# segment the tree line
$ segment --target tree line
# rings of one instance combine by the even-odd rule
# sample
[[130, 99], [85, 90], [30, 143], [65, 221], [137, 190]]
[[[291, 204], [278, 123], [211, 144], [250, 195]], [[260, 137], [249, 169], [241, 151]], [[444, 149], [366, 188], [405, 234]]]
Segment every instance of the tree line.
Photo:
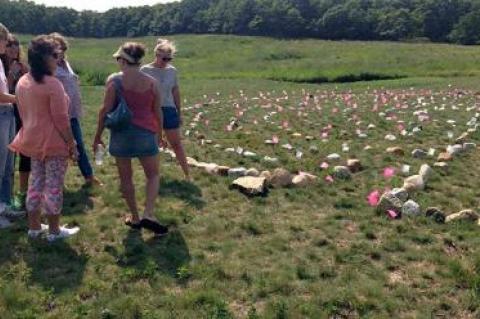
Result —
[[52, 8], [22, 0], [16, 1], [0, 0], [0, 21], [17, 33], [39, 34], [57, 31], [69, 36], [84, 37], [129, 37], [186, 33], [204, 33], [269, 36], [287, 38], [300, 38], [304, 37], [337, 40], [341, 39], [356, 40], [428, 40], [436, 42], [449, 42], [465, 44], [480, 44], [480, 0], [234, 0], [185, 0], [178, 2], [149, 6], [112, 9], [106, 12], [84, 11], [80, 12], [66, 8]]

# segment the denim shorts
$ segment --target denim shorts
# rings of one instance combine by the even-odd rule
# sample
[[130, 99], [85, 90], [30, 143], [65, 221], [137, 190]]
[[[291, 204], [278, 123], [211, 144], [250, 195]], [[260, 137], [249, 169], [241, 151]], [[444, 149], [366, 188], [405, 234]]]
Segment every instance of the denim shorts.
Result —
[[178, 129], [180, 126], [180, 118], [178, 114], [177, 108], [173, 106], [164, 106], [163, 108], [162, 106], [163, 120], [163, 128], [167, 130], [174, 129]]
[[109, 152], [112, 156], [117, 157], [129, 158], [154, 156], [159, 153], [158, 142], [158, 135], [153, 132], [135, 125], [131, 125], [127, 128], [119, 131], [111, 130], [109, 146]]

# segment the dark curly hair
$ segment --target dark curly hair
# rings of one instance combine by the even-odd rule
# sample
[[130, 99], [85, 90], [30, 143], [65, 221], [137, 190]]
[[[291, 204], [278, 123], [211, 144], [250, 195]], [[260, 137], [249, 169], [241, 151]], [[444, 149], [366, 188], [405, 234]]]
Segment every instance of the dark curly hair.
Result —
[[34, 38], [30, 43], [28, 50], [28, 62], [31, 68], [30, 72], [36, 82], [42, 83], [44, 76], [49, 75], [51, 76], [52, 74], [48, 67], [47, 60], [48, 58], [56, 53], [56, 42], [50, 37], [46, 35], [41, 35]]
[[122, 49], [137, 62], [131, 63], [127, 61], [127, 64], [132, 65], [140, 65], [142, 59], [145, 55], [146, 51], [146, 47], [143, 44], [135, 42], [127, 42], [122, 45]]

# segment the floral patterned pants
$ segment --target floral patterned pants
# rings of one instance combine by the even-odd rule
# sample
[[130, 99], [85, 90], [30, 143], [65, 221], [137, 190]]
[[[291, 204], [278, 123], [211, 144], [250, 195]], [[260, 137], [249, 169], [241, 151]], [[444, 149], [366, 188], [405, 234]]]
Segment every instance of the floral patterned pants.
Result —
[[44, 212], [49, 215], [57, 215], [61, 213], [63, 204], [63, 191], [65, 174], [68, 164], [68, 158], [64, 157], [49, 157], [44, 160], [32, 159], [31, 166], [31, 173], [26, 206], [28, 212], [36, 211], [43, 208]]

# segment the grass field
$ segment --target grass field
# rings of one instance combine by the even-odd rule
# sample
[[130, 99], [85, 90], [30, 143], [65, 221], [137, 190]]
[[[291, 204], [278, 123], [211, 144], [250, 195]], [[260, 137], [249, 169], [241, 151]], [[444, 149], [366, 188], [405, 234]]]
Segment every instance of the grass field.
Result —
[[[304, 41], [283, 41], [264, 38], [213, 36], [177, 36], [179, 54], [175, 64], [181, 73], [181, 84], [185, 105], [185, 143], [188, 155], [205, 162], [268, 169], [279, 167], [310, 172], [320, 177], [313, 187], [272, 189], [266, 197], [249, 198], [228, 187], [232, 180], [193, 169], [193, 184], [182, 181], [180, 168], [164, 153], [161, 158], [162, 179], [157, 216], [174, 229], [168, 237], [156, 240], [150, 234], [130, 232], [121, 221], [127, 208], [119, 195], [117, 174], [111, 158], [95, 171], [107, 186], [94, 190], [82, 189], [82, 179], [76, 167], [70, 168], [67, 179], [64, 221], [82, 227], [79, 236], [62, 243], [28, 242], [25, 222], [18, 222], [13, 229], [0, 231], [0, 318], [13, 318], [478, 318], [480, 314], [480, 275], [479, 226], [467, 223], [439, 224], [425, 217], [391, 220], [375, 213], [365, 200], [370, 191], [401, 186], [402, 178], [398, 175], [387, 179], [382, 175], [384, 168], [410, 164], [414, 173], [424, 163], [433, 164], [434, 158], [416, 159], [409, 154], [415, 148], [435, 148], [438, 152], [452, 141], [447, 132], [456, 137], [466, 130], [466, 124], [479, 110], [474, 94], [480, 83], [479, 48], [428, 44]], [[467, 208], [479, 211], [479, 153], [475, 151], [451, 161], [448, 172], [436, 171], [426, 190], [414, 197], [422, 207], [437, 206], [449, 214]], [[123, 40], [71, 39], [71, 64], [81, 73], [86, 114], [83, 123], [85, 138], [90, 147], [103, 92], [101, 84], [109, 72], [116, 71], [110, 55]], [[325, 182], [324, 178], [332, 172], [319, 169], [325, 155], [338, 152], [344, 161], [352, 156], [360, 159], [366, 169], [348, 181]], [[364, 82], [316, 84], [296, 81], [316, 82], [323, 79], [333, 82], [361, 79], [361, 74], [380, 75], [399, 79]], [[397, 126], [401, 122], [408, 129], [422, 124], [423, 131], [412, 136], [401, 136]], [[246, 158], [223, 150], [238, 147], [257, 153], [258, 157]], [[403, 158], [384, 153], [388, 146], [401, 146], [407, 152]], [[237, 118], [243, 129], [230, 132], [224, 129], [232, 118]], [[305, 154], [300, 159], [280, 146], [286, 142]], [[427, 109], [431, 121], [420, 123], [414, 112]], [[280, 145], [271, 147], [263, 143], [274, 135], [278, 136]], [[136, 164], [135, 182], [141, 190], [143, 177]], [[201, 145], [196, 136], [202, 134], [213, 143]], [[278, 164], [264, 162], [263, 156], [278, 157]], [[329, 124], [331, 128], [325, 142], [320, 135]], [[383, 138], [390, 132], [398, 137], [392, 142]], [[357, 130], [367, 133], [367, 138], [357, 138]], [[479, 136], [474, 134], [469, 140], [479, 143]], [[310, 146], [317, 146], [319, 153], [309, 152]], [[141, 40], [153, 46], [153, 37]], [[202, 121], [192, 122], [200, 111]], [[306, 141], [305, 135], [316, 137], [313, 141]], [[344, 142], [351, 149], [342, 153]], [[293, 132], [301, 133], [303, 137], [292, 137]], [[374, 124], [376, 129], [367, 130], [368, 124]], [[278, 126], [289, 122], [288, 129]]]

